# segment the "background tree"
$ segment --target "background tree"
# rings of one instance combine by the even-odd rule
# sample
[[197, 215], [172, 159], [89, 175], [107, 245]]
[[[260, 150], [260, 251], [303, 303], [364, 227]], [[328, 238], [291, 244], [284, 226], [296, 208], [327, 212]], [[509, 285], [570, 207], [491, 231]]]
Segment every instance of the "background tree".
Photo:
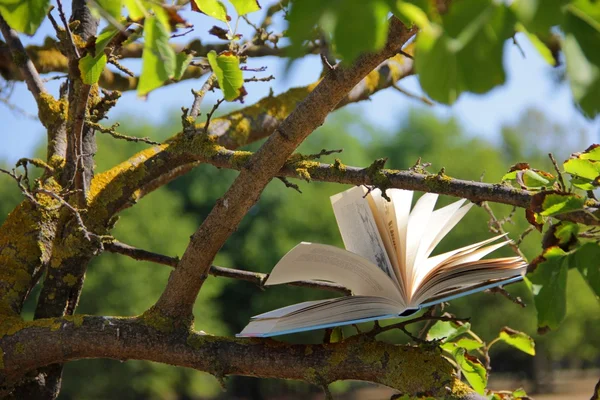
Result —
[[[456, 365], [449, 363], [436, 344], [396, 345], [360, 333], [338, 343], [284, 344], [270, 340], [244, 340], [212, 335], [237, 331], [249, 317], [251, 309], [225, 307], [228, 301], [248, 302], [250, 286], [224, 288], [220, 278], [203, 285], [209, 274], [237, 278], [260, 285], [265, 273], [297, 240], [339, 241], [330, 214], [321, 206], [328, 195], [341, 189], [339, 185], [323, 188], [311, 185], [303, 197], [282, 186], [263, 191], [273, 177], [403, 188], [469, 198], [493, 214], [488, 201], [526, 209], [529, 222], [544, 232], [543, 254], [533, 262], [527, 288], [533, 292], [540, 330], [556, 329], [566, 315], [567, 271], [575, 268], [598, 296], [600, 285], [597, 202], [593, 193], [600, 174], [600, 148], [593, 146], [571, 158], [551, 174], [541, 169], [539, 154], [520, 144], [508, 128], [505, 134], [505, 147], [533, 163], [515, 165], [507, 175], [499, 173], [513, 161], [496, 156], [492, 148], [464, 137], [453, 121], [428, 125], [414, 116], [405, 130], [372, 153], [354, 138], [337, 134], [318, 139], [293, 153], [331, 111], [385, 89], [416, 71], [424, 91], [435, 101], [451, 103], [464, 91], [483, 93], [505, 81], [502, 63], [503, 45], [517, 30], [526, 32], [549, 62], [556, 63], [562, 48], [575, 100], [587, 116], [598, 113], [596, 49], [600, 16], [596, 2], [575, 1], [542, 9], [523, 0], [511, 6], [464, 0], [452, 4], [384, 1], [356, 2], [311, 1], [273, 4], [258, 24], [246, 18], [261, 7], [256, 1], [231, 1], [232, 20], [222, 2], [194, 0], [191, 7], [216, 19], [210, 32], [226, 44], [169, 45], [169, 38], [186, 23], [180, 7], [142, 1], [97, 1], [89, 8], [85, 2], [73, 1], [69, 23], [62, 4], [48, 13], [48, 2], [0, 3], [0, 27], [6, 43], [0, 63], [4, 80], [24, 80], [37, 102], [39, 118], [49, 133], [45, 157], [20, 160], [14, 169], [3, 169], [25, 196], [0, 226], [0, 385], [2, 395], [20, 398], [55, 398], [60, 390], [63, 363], [83, 358], [136, 359], [188, 367], [211, 373], [221, 381], [228, 374], [303, 380], [324, 388], [337, 379], [357, 379], [385, 384], [408, 396], [475, 398], [486, 386], [489, 347], [499, 327], [483, 342], [460, 320], [428, 310], [420, 320], [452, 319], [434, 324], [436, 330], [463, 342], [442, 344], [445, 351], [455, 347]], [[136, 89], [143, 96], [162, 85], [207, 75], [190, 108], [183, 110], [180, 132], [167, 139], [162, 135], [127, 136], [100, 124], [123, 90]], [[225, 101], [243, 100], [248, 90], [243, 84], [270, 77], [244, 78], [250, 69], [239, 64], [260, 56], [300, 57], [313, 52], [322, 55], [323, 77], [316, 84], [274, 96], [216, 118], [217, 102], [202, 123], [197, 120], [206, 91], [220, 89]], [[139, 266], [117, 264], [106, 251], [173, 266], [168, 281], [166, 267], [148, 274], [144, 291], [128, 291], [128, 279], [139, 281]], [[308, 289], [277, 288], [254, 300], [256, 310], [290, 303], [291, 296], [303, 297]], [[58, 37], [24, 50], [17, 31], [32, 34], [48, 14]], [[340, 163], [320, 164], [318, 147], [334, 149], [342, 144], [346, 150], [343, 161], [371, 167], [355, 168]], [[56, 99], [47, 91], [39, 73], [67, 72], [67, 78]], [[529, 353], [534, 352], [527, 334], [505, 330], [498, 338]], [[151, 368], [146, 364], [129, 364], [139, 369], [141, 392], [154, 393]], [[191, 393], [201, 382], [190, 375], [174, 375], [169, 386], [185, 385]], [[414, 160], [422, 156], [458, 176], [475, 181], [457, 180]], [[497, 176], [485, 177], [494, 184], [477, 182], [482, 169], [472, 167], [483, 158]], [[405, 170], [386, 170], [378, 159], [389, 151]], [[104, 295], [93, 291], [118, 273], [121, 286]], [[170, 227], [168, 238], [139, 234], [151, 225]], [[271, 26], [276, 13], [285, 14], [289, 25], [283, 36]], [[294, 218], [288, 209], [294, 205], [327, 224]], [[246, 41], [238, 36], [237, 26], [246, 22], [255, 28], [257, 34]], [[142, 71], [133, 72], [119, 60], [142, 57]], [[267, 253], [259, 247], [265, 237], [272, 238], [279, 250]], [[104, 149], [97, 146], [96, 131], [113, 136]], [[458, 163], [447, 149], [471, 149]], [[140, 152], [114, 141], [113, 137], [138, 142]], [[193, 230], [193, 218], [200, 224], [186, 248], [180, 245]], [[328, 284], [304, 283], [314, 288], [344, 291]], [[99, 174], [94, 174], [96, 150], [103, 156]], [[201, 163], [237, 170], [239, 174], [216, 171]], [[217, 322], [216, 298], [223, 308], [224, 324]], [[150, 198], [161, 207], [148, 207], [145, 196], [164, 186]], [[460, 381], [454, 367], [460, 369], [473, 390]], [[492, 229], [503, 230], [502, 222], [492, 217]], [[211, 266], [214, 262], [234, 265], [232, 269]], [[98, 17], [106, 21], [106, 27], [98, 33]], [[304, 343], [312, 337], [299, 335], [293, 339]], [[460, 355], [469, 351], [483, 361]], [[256, 152], [234, 150], [245, 145]], [[125, 317], [103, 317], [116, 311]], [[86, 314], [74, 313], [78, 303]], [[460, 232], [462, 240], [475, 232]], [[123, 244], [127, 237], [136, 248]], [[394, 326], [403, 329], [411, 320]], [[559, 26], [562, 36], [552, 35]]]

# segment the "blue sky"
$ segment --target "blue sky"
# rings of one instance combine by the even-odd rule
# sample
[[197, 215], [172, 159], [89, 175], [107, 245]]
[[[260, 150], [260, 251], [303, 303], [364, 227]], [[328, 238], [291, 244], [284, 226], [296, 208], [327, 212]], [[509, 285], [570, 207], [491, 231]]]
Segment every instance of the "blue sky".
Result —
[[[506, 84], [484, 95], [462, 95], [453, 106], [435, 105], [432, 109], [441, 116], [456, 116], [471, 134], [495, 140], [502, 126], [517, 121], [523, 112], [532, 107], [543, 111], [551, 121], [584, 129], [592, 142], [600, 142], [600, 117], [593, 121], [587, 120], [575, 109], [568, 84], [558, 82], [552, 77], [557, 74], [536, 52], [524, 36], [517, 37], [526, 57], [513, 45], [507, 42], [504, 61], [508, 78]], [[116, 109], [110, 112], [112, 120], [132, 114], [146, 123], [161, 123], [183, 106], [190, 107], [192, 100], [191, 89], [200, 89], [204, 79], [189, 81], [156, 90], [146, 99], [138, 98], [135, 93], [125, 93]], [[271, 87], [276, 95], [294, 86], [305, 85], [314, 82], [320, 73], [321, 65], [318, 56], [310, 56], [295, 63], [285, 75], [286, 62], [273, 57], [256, 58], [249, 61], [248, 67], [266, 66], [268, 70], [261, 75], [273, 74], [277, 79], [268, 83], [249, 83], [246, 104], [251, 104], [266, 95]], [[12, 164], [20, 158], [32, 156], [34, 149], [45, 141], [43, 128], [37, 120], [26, 117], [0, 103], [0, 159]], [[422, 106], [419, 102], [392, 90], [387, 90], [373, 96], [372, 100], [351, 106], [352, 110], [383, 130], [393, 130], [401, 121], [411, 107]], [[36, 113], [35, 103], [23, 83], [17, 83], [10, 98], [11, 102], [32, 114]], [[215, 22], [196, 13], [187, 12], [183, 15], [198, 28], [190, 35], [179, 40], [184, 42], [200, 35], [204, 40], [208, 36], [202, 33]], [[52, 34], [51, 25], [46, 21], [34, 39], [24, 38], [25, 43], [39, 43], [44, 36]], [[416, 93], [420, 93], [418, 81], [414, 76], [401, 82], [400, 86]], [[208, 95], [203, 104], [205, 109], [211, 107], [221, 94], [217, 93]], [[58, 92], [59, 81], [47, 82], [48, 89], [54, 94]], [[135, 70], [139, 70], [140, 60], [130, 60], [125, 64]], [[240, 31], [246, 35], [251, 34], [251, 30], [244, 28]], [[260, 14], [250, 19], [260, 20]], [[584, 149], [569, 149], [575, 151]]]

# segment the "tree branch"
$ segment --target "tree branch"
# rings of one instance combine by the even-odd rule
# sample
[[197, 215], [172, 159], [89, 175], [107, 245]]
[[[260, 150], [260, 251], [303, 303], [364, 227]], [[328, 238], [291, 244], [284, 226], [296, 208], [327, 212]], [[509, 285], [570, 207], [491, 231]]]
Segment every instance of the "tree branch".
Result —
[[391, 56], [414, 34], [414, 30], [408, 30], [396, 19], [392, 17], [388, 41], [383, 49], [377, 53], [361, 55], [350, 67], [335, 69], [328, 72], [314, 89], [290, 114], [254, 155], [243, 165], [240, 173], [225, 195], [219, 199], [202, 224], [194, 234], [178, 266], [172, 273], [162, 294], [153, 309], [166, 317], [177, 319], [181, 323], [191, 317], [194, 303], [214, 257], [225, 241], [236, 228], [249, 209], [253, 206], [268, 183], [278, 172], [288, 158], [306, 137], [324, 122], [325, 118], [348, 93], [366, 76], [382, 62]]
[[0, 371], [0, 394], [27, 372], [46, 365], [85, 358], [107, 358], [121, 361], [130, 359], [154, 361], [208, 372], [220, 378], [229, 375], [240, 375], [299, 380], [319, 385], [347, 379], [367, 381], [383, 384], [410, 396], [416, 396], [425, 393], [436, 398], [474, 400], [483, 399], [457, 378], [451, 365], [442, 356], [438, 349], [395, 345], [354, 336], [340, 343], [316, 345], [300, 345], [283, 343], [268, 339], [234, 339], [214, 336], [190, 331], [178, 331], [166, 321], [145, 314], [139, 317], [127, 318], [92, 316], [78, 316], [24, 322], [16, 318], [2, 321], [0, 328], [0, 346], [3, 350], [3, 367]]
[[[218, 137], [218, 143], [230, 149], [233, 149], [246, 145], [271, 135], [279, 125], [290, 113], [317, 85], [313, 84], [305, 87], [291, 89], [285, 93], [275, 97], [269, 96], [250, 106], [213, 120], [208, 130], [209, 134]], [[334, 108], [338, 109], [349, 104], [369, 99], [370, 96], [393, 85], [398, 81], [414, 73], [412, 61], [400, 56], [395, 56], [383, 62], [365, 78], [352, 89]], [[200, 125], [197, 130], [202, 130], [204, 126]]]
[[[116, 241], [104, 244], [104, 249], [110, 252], [125, 255], [136, 260], [147, 261], [169, 266], [175, 268], [179, 261], [179, 257], [172, 257], [136, 248], [120, 242]], [[260, 287], [263, 287], [268, 275], [249, 271], [228, 268], [212, 265], [209, 271], [210, 276], [223, 277], [247, 281], [255, 284]], [[347, 295], [351, 294], [350, 290], [342, 286], [333, 283], [314, 281], [297, 281], [287, 285], [338, 292]]]
[[[241, 170], [254, 154], [250, 152], [228, 150], [198, 135], [188, 138], [180, 134], [166, 143], [141, 152], [122, 164], [102, 174], [97, 175], [92, 183], [94, 196], [91, 200], [90, 214], [98, 218], [97, 221], [108, 221], [112, 216], [137, 200], [141, 196], [140, 189], [146, 192], [166, 183], [161, 177], [169, 175], [168, 180], [181, 175], [199, 163], [209, 163], [217, 167]], [[395, 170], [351, 167], [339, 163], [329, 164], [313, 161], [299, 160], [287, 162], [276, 175], [317, 181], [361, 185], [374, 185], [386, 188], [396, 188], [441, 194], [467, 199], [476, 203], [487, 201], [514, 206], [529, 209], [534, 193], [500, 184], [493, 184], [456, 179], [445, 175], [431, 174], [425, 175], [409, 170], [405, 171]], [[598, 203], [583, 210], [555, 216], [560, 219], [596, 226], [600, 225], [600, 221], [596, 219]], [[122, 195], [115, 199], [115, 191]]]
[[9, 26], [2, 16], [0, 14], [0, 30], [6, 41], [11, 55], [11, 60], [18, 69], [26, 83], [29, 91], [33, 94], [35, 100], [39, 103], [41, 94], [47, 92], [40, 77], [33, 63], [29, 57], [18, 36], [17, 32], [11, 28]]
[[[137, 154], [128, 160], [101, 174], [94, 177], [90, 193], [94, 201], [98, 221], [106, 221], [119, 211], [135, 203], [138, 199], [189, 171], [204, 160], [199, 154], [212, 154], [218, 149], [201, 143], [204, 136], [204, 125], [198, 125], [193, 138], [187, 138], [193, 142], [184, 142], [179, 134], [173, 137], [160, 147], [152, 147]], [[211, 137], [216, 137], [219, 144], [232, 149], [245, 145], [269, 136], [302, 100], [314, 89], [315, 85], [294, 89], [275, 97], [269, 96], [250, 106], [211, 121], [208, 131]], [[413, 73], [412, 62], [400, 56], [395, 56], [382, 63], [348, 93], [334, 108], [338, 109], [348, 104], [368, 99], [372, 94], [389, 87], [395, 82]], [[113, 190], [118, 190], [122, 195], [115, 199]]]
[[[51, 38], [47, 38], [42, 45], [30, 45], [23, 49], [31, 59], [34, 67], [42, 74], [57, 72], [63, 73], [68, 72], [68, 59], [59, 51], [58, 42]], [[136, 89], [138, 78], [122, 75], [105, 68], [98, 84], [105, 89], [125, 91]], [[20, 81], [24, 79], [17, 65], [11, 60], [9, 48], [0, 41], [0, 74], [6, 81]], [[206, 55], [209, 51], [214, 50], [218, 53], [228, 49], [228, 44], [204, 44], [197, 38], [186, 45], [170, 44], [177, 53], [189, 49], [201, 56]], [[287, 57], [288, 47], [275, 48], [262, 44], [260, 45], [251, 45], [245, 49], [244, 55], [250, 57], [262, 57], [266, 56]], [[144, 44], [140, 43], [131, 43], [122, 48], [118, 54], [123, 58], [142, 58]], [[185, 72], [182, 80], [198, 78], [208, 71], [195, 67], [189, 67]], [[319, 50], [316, 45], [307, 49], [307, 54], [315, 53]]]

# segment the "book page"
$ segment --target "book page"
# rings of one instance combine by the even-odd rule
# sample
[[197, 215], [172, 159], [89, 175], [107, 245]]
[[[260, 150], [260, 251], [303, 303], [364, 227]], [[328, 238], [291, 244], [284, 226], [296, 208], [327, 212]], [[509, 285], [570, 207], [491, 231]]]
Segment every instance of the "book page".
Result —
[[518, 275], [513, 277], [505, 279], [491, 280], [480, 284], [464, 287], [455, 288], [455, 289], [443, 292], [427, 300], [419, 306], [422, 308], [428, 307], [472, 294], [496, 287], [505, 285], [523, 280], [523, 275]]
[[405, 260], [406, 266], [407, 283], [409, 287], [410, 293], [414, 292], [414, 282], [416, 273], [415, 268], [415, 263], [422, 238], [428, 228], [428, 226], [438, 195], [430, 193], [425, 193], [417, 201], [410, 214], [408, 220], [406, 236], [406, 256]]
[[481, 260], [467, 264], [463, 267], [461, 271], [455, 271], [451, 273], [439, 275], [418, 289], [411, 303], [413, 305], [422, 303], [439, 294], [447, 292], [451, 289], [456, 289], [457, 292], [464, 288], [478, 285], [482, 285], [493, 280], [503, 280], [516, 277], [520, 277], [526, 273], [527, 263], [518, 257], [497, 259]]
[[394, 276], [399, 283], [399, 289], [404, 294], [404, 285], [395, 246], [397, 245], [398, 237], [392, 203], [383, 198], [379, 189], [374, 189], [367, 195], [367, 199], [376, 223], [377, 227], [383, 242], [386, 252], [393, 267]]
[[394, 225], [397, 233], [398, 239], [395, 243], [396, 251], [398, 259], [400, 272], [402, 276], [402, 281], [404, 285], [404, 292], [408, 294], [412, 292], [409, 286], [406, 271], [406, 246], [408, 221], [412, 204], [413, 192], [407, 190], [396, 189], [388, 191], [388, 194], [392, 201], [392, 206], [388, 216], [395, 221]]
[[506, 236], [506, 234], [502, 234], [492, 238], [441, 254], [428, 258], [421, 263], [417, 272], [417, 276], [415, 282], [412, 293], [414, 293], [428, 278], [431, 274], [435, 273], [437, 269], [444, 267], [455, 261], [460, 259], [466, 255], [471, 253], [497, 240], [502, 237]]
[[313, 303], [304, 308], [296, 309], [292, 312], [285, 313], [280, 309], [267, 314], [279, 316], [277, 317], [253, 319], [238, 336], [269, 336], [280, 334], [290, 333], [333, 326], [339, 326], [379, 319], [395, 317], [404, 312], [406, 308], [399, 308], [396, 303], [380, 297], [364, 296], [349, 296], [340, 298]]
[[378, 267], [367, 260], [351, 252], [332, 246], [302, 242], [285, 255], [273, 269], [264, 285], [271, 285], [302, 280], [323, 280], [337, 283], [351, 290], [353, 294], [358, 295], [375, 296], [387, 298], [403, 306], [405, 302], [401, 296], [394, 281]]
[[366, 191], [361, 187], [354, 187], [354, 188], [338, 194], [331, 197], [331, 201], [340, 232], [346, 249], [365, 258], [375, 264], [393, 280], [397, 283], [394, 272], [383, 242], [377, 228], [376, 222], [367, 200], [363, 197]]

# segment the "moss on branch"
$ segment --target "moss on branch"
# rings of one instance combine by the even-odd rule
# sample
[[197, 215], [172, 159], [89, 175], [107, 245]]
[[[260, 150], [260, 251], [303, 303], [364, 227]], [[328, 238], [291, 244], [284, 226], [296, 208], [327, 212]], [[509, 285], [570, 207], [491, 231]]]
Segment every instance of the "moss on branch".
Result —
[[443, 358], [439, 349], [389, 344], [356, 335], [336, 344], [306, 345], [290, 344], [270, 339], [237, 339], [210, 335], [200, 332], [166, 329], [169, 324], [149, 322], [149, 316], [125, 318], [75, 315], [71, 317], [51, 318], [25, 322], [16, 317], [0, 321], [0, 344], [4, 356], [0, 376], [0, 386], [9, 384], [27, 371], [47, 365], [82, 358], [136, 359], [167, 363], [173, 365], [193, 368], [222, 377], [228, 375], [241, 375], [299, 380], [321, 385], [344, 379], [362, 380], [383, 384], [411, 396], [430, 396], [441, 399], [462, 399], [475, 393], [457, 378], [451, 365]]

